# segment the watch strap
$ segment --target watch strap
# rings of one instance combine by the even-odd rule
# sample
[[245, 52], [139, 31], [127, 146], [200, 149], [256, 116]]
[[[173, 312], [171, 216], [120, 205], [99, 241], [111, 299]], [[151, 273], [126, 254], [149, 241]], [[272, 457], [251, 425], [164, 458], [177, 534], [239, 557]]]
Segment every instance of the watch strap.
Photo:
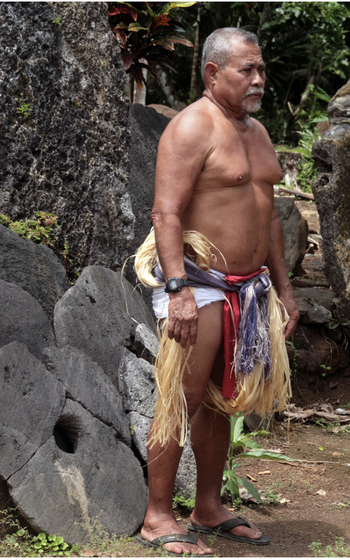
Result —
[[189, 286], [188, 281], [187, 279], [177, 278], [178, 277], [174, 277], [169, 279], [166, 283], [165, 292], [168, 293], [174, 292], [178, 292], [180, 291], [182, 287]]

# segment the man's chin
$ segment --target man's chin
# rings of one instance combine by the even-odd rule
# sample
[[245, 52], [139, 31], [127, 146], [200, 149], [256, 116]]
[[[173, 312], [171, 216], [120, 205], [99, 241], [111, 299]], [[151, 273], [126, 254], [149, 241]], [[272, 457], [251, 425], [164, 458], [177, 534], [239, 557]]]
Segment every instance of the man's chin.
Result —
[[261, 106], [261, 99], [251, 100], [253, 99], [245, 98], [242, 103], [242, 107], [248, 114], [256, 112], [260, 110]]

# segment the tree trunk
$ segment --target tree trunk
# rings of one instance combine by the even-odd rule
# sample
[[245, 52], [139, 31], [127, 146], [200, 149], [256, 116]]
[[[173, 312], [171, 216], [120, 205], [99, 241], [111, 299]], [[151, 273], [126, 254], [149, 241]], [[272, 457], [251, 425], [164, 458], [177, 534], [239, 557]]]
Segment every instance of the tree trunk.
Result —
[[168, 75], [164, 70], [160, 69], [158, 73], [158, 76], [161, 88], [165, 96], [168, 107], [169, 105], [171, 108], [175, 108], [175, 104], [176, 104], [178, 100], [174, 94], [171, 86], [171, 82]]
[[265, 1], [264, 6], [261, 16], [261, 17], [256, 34], [258, 38], [260, 38], [261, 30], [262, 27], [265, 22], [268, 21], [269, 15], [270, 6], [270, 2], [266, 2]]
[[[147, 89], [145, 84], [143, 84], [141, 89], [140, 89], [137, 84], [135, 80], [134, 82], [133, 101], [133, 103], [138, 103], [144, 105], [146, 104], [146, 97]], [[147, 69], [143, 68], [142, 69], [142, 73], [145, 80], [146, 82], [147, 80]], [[145, 64], [148, 62], [144, 59], [142, 58], [141, 57], [140, 62]]]
[[192, 103], [197, 97], [197, 71], [199, 55], [199, 38], [200, 16], [200, 7], [198, 7], [197, 16], [197, 20], [195, 24], [196, 28], [195, 40], [194, 47], [194, 51], [192, 63], [191, 83], [190, 86], [190, 99]]
[[[309, 79], [305, 90], [302, 95], [298, 106], [292, 112], [293, 116], [297, 117], [298, 116], [309, 97], [310, 93], [310, 91], [309, 86], [314, 84], [315, 79], [315, 75], [313, 74], [312, 74]], [[290, 105], [288, 102], [288, 106], [290, 107]]]

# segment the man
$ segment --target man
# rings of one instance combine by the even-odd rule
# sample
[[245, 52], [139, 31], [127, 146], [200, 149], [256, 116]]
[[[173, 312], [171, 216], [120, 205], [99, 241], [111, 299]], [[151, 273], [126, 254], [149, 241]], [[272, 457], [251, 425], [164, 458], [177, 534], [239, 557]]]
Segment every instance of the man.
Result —
[[[255, 35], [235, 28], [218, 29], [208, 37], [203, 50], [203, 78], [205, 86], [203, 97], [176, 116], [167, 127], [159, 143], [154, 206], [152, 213], [158, 254], [166, 282], [171, 278], [186, 279], [182, 231], [194, 230], [206, 236], [214, 248], [213, 252], [217, 258], [211, 267], [219, 273], [244, 276], [259, 270], [266, 262], [273, 282], [290, 318], [285, 334], [287, 339], [294, 330], [299, 317], [284, 262], [281, 226], [273, 204], [273, 185], [280, 180], [281, 171], [265, 128], [248, 114], [259, 110], [265, 82], [264, 64]], [[169, 293], [168, 319], [168, 337], [184, 347], [193, 346], [191, 374], [184, 377], [183, 386], [191, 428], [191, 439], [197, 465], [197, 490], [195, 508], [191, 515], [191, 530], [202, 529], [206, 532], [234, 517], [221, 504], [220, 491], [229, 442], [230, 428], [229, 417], [215, 412], [201, 404], [210, 378], [216, 385], [221, 385], [224, 367], [222, 301], [215, 301], [199, 308], [189, 288], [185, 286], [178, 291]], [[177, 554], [211, 555], [211, 550], [202, 542], [179, 542], [186, 532], [177, 525], [172, 509], [172, 492], [182, 449], [174, 438], [165, 448], [158, 443], [148, 450], [149, 506], [141, 533], [144, 545], [151, 542]], [[238, 522], [236, 526], [228, 529], [226, 536], [244, 542], [268, 544], [269, 540], [252, 524]], [[167, 535], [177, 535], [169, 540]]]

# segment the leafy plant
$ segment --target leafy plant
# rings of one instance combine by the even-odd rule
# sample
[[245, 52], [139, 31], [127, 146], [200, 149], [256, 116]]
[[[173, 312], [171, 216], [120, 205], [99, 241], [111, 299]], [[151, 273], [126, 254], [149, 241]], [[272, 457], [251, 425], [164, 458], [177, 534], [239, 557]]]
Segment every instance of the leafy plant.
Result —
[[322, 543], [318, 542], [314, 542], [309, 546], [309, 550], [314, 553], [315, 557], [350, 557], [350, 546], [345, 547], [345, 539], [342, 537], [337, 537], [335, 540], [334, 551], [331, 545], [326, 546], [324, 551], [322, 548]]
[[341, 312], [336, 308], [333, 312], [333, 316], [328, 324], [326, 325], [328, 329], [332, 330], [338, 337], [342, 341], [346, 350], [348, 348], [350, 336], [350, 321], [342, 316]]
[[[23, 102], [23, 100], [22, 99], [22, 104], [18, 107], [16, 108], [16, 112], [23, 118], [27, 118], [32, 110], [30, 104], [28, 103]], [[15, 99], [15, 103], [16, 103], [20, 100], [16, 97]], [[23, 93], [21, 93], [20, 96], [23, 97]]]
[[193, 496], [188, 493], [187, 493], [182, 494], [173, 496], [172, 504], [174, 509], [178, 507], [183, 508], [181, 509], [191, 510], [194, 508], [195, 504], [195, 500], [194, 496]]
[[56, 25], [60, 25], [62, 24], [61, 19], [60, 17], [57, 17], [51, 22]]
[[[223, 472], [223, 484], [221, 490], [221, 496], [226, 490], [230, 495], [233, 501], [240, 498], [239, 491], [239, 485], [246, 489], [259, 503], [262, 503], [261, 497], [258, 491], [252, 483], [245, 479], [238, 476], [235, 471], [237, 467], [241, 466], [242, 462], [236, 463], [236, 459], [243, 457], [253, 457], [262, 459], [292, 461], [294, 460], [282, 454], [275, 453], [265, 450], [256, 442], [252, 438], [257, 435], [256, 432], [244, 434], [243, 430], [244, 416], [231, 416], [231, 442], [228, 457], [229, 468]], [[236, 450], [240, 448], [247, 449], [251, 449], [251, 451], [244, 451], [236, 455]]]
[[329, 366], [324, 365], [326, 364], [322, 364], [320, 367], [324, 370], [321, 373], [322, 377], [325, 377], [326, 376], [326, 372], [327, 370], [331, 370], [331, 367]]
[[79, 547], [73, 545], [72, 547], [65, 543], [63, 537], [52, 534], [47, 536], [44, 532], [34, 536], [30, 533], [28, 529], [20, 526], [18, 510], [15, 508], [10, 508], [1, 512], [0, 526], [5, 527], [8, 533], [0, 543], [0, 556], [17, 556], [22, 557], [27, 556], [31, 557], [60, 556], [70, 557], [72, 552], [75, 556], [79, 551]]
[[263, 492], [264, 502], [270, 504], [275, 504], [280, 502], [280, 497], [272, 488], [268, 488]]
[[53, 241], [51, 237], [54, 228], [57, 227], [57, 221], [58, 217], [51, 213], [39, 211], [36, 212], [37, 220], [27, 220], [25, 221], [21, 220], [13, 222], [8, 217], [3, 214], [0, 214], [0, 224], [4, 225], [24, 239], [28, 239], [36, 243], [41, 243], [53, 247]]
[[69, 251], [69, 244], [67, 239], [65, 239], [64, 244], [64, 249], [62, 252], [63, 262], [66, 272], [68, 272], [70, 264], [68, 263], [72, 262], [72, 259], [68, 257]]
[[[70, 553], [68, 549], [69, 545], [65, 543], [63, 537], [57, 536], [54, 533], [48, 536], [44, 533], [40, 533], [37, 537], [33, 537], [31, 546], [37, 554], [44, 555], [51, 555], [51, 557], [53, 552], [58, 556], [70, 556]], [[18, 533], [24, 534], [24, 529], [21, 529]]]
[[161, 3], [135, 2], [133, 3], [119, 2], [110, 8], [111, 21], [114, 34], [122, 51], [122, 57], [126, 73], [131, 73], [140, 89], [146, 83], [141, 70], [145, 68], [158, 80], [157, 67], [170, 69], [173, 73], [177, 71], [174, 65], [176, 58], [174, 51], [176, 43], [190, 47], [194, 47], [191, 42], [178, 34], [184, 32], [184, 26], [173, 15], [173, 9], [192, 6], [196, 2], [179, 2]]

